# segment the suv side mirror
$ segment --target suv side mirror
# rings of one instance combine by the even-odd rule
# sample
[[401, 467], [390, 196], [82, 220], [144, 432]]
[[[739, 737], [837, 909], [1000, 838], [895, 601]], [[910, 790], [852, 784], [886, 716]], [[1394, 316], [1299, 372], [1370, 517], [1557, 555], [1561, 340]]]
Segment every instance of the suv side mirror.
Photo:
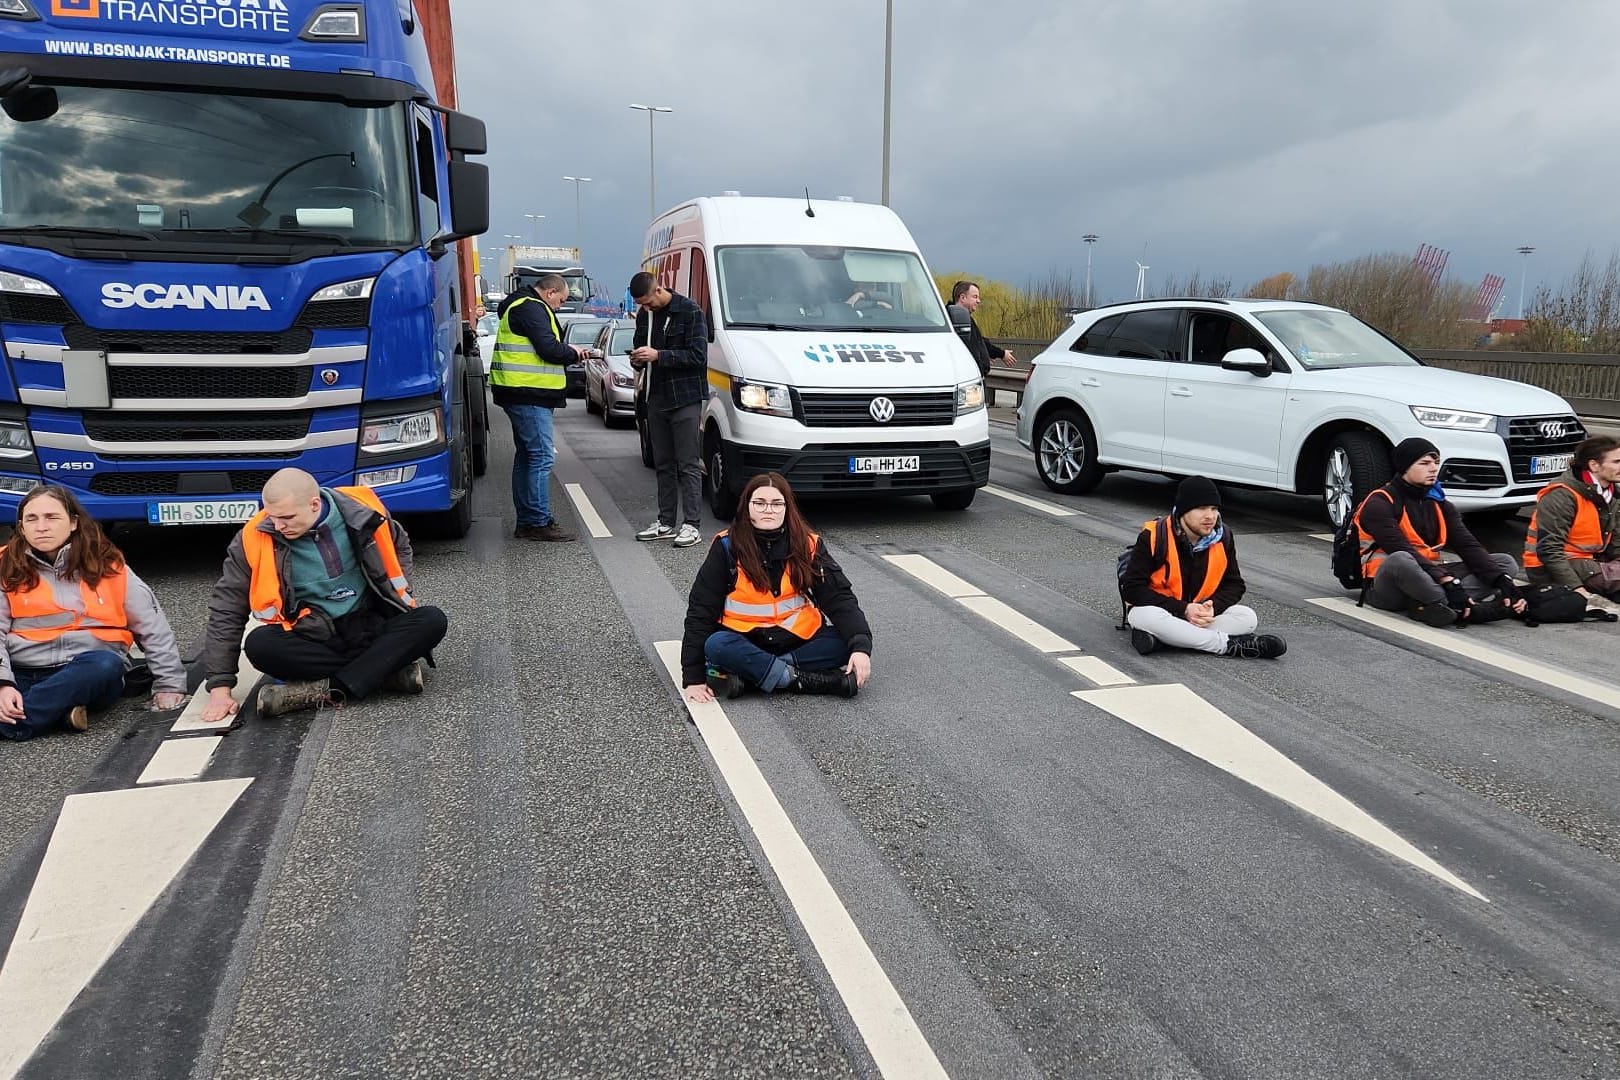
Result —
[[1220, 365], [1223, 370], [1245, 371], [1258, 377], [1270, 376], [1272, 370], [1270, 360], [1258, 350], [1251, 348], [1239, 348], [1227, 352], [1222, 359]]
[[946, 308], [949, 319], [956, 332], [964, 338], [968, 337], [971, 332], [971, 313], [963, 306], [956, 304], [949, 304]]

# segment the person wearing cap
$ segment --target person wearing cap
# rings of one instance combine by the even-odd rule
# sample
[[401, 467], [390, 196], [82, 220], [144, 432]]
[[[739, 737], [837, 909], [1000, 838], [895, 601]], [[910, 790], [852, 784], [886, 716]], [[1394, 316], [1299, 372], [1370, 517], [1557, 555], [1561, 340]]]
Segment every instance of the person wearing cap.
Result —
[[1130, 553], [1120, 582], [1133, 647], [1144, 656], [1157, 650], [1161, 645], [1241, 658], [1277, 658], [1286, 652], [1286, 642], [1277, 635], [1255, 633], [1259, 620], [1253, 609], [1238, 603], [1246, 589], [1237, 561], [1234, 535], [1221, 519], [1221, 494], [1212, 480], [1195, 475], [1180, 482], [1170, 515], [1145, 522]]
[[1442, 459], [1438, 448], [1427, 439], [1417, 437], [1405, 439], [1392, 450], [1393, 478], [1364, 499], [1355, 514], [1361, 551], [1366, 603], [1381, 610], [1403, 612], [1422, 623], [1437, 627], [1489, 622], [1511, 615], [1522, 615], [1526, 607], [1514, 579], [1520, 568], [1512, 555], [1490, 553], [1472, 534], [1438, 482]]

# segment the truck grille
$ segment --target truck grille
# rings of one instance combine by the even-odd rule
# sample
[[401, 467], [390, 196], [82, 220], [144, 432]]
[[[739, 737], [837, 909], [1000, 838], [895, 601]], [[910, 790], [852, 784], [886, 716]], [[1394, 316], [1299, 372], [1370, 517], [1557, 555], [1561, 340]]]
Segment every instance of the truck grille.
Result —
[[286, 331], [274, 332], [127, 331], [98, 328], [79, 323], [64, 326], [64, 335], [69, 349], [123, 353], [191, 354], [201, 356], [243, 354], [299, 355], [309, 351], [313, 335], [308, 327], [296, 327]]
[[157, 496], [180, 495], [259, 494], [274, 470], [235, 470], [230, 472], [202, 472], [186, 473], [165, 471], [110, 473], [98, 474], [91, 480], [90, 489], [93, 493], [108, 496]]
[[62, 297], [17, 293], [0, 293], [0, 322], [59, 325], [74, 321], [75, 316], [66, 301]]
[[[1578, 418], [1572, 414], [1551, 415], [1511, 418], [1508, 423], [1507, 446], [1515, 483], [1551, 479], [1551, 475], [1543, 474], [1538, 477], [1530, 468], [1531, 457], [1569, 453], [1587, 436]], [[1549, 435], [1552, 425], [1558, 425], [1559, 433]]]
[[110, 396], [117, 399], [265, 399], [302, 397], [310, 391], [311, 369], [306, 367], [274, 368], [227, 368], [139, 367], [117, 366], [108, 368]]
[[281, 413], [221, 412], [187, 414], [142, 412], [88, 411], [83, 414], [84, 429], [90, 438], [103, 442], [268, 441], [302, 439], [308, 435], [313, 413], [305, 410]]
[[[798, 393], [802, 422], [809, 427], [949, 426], [956, 420], [955, 391], [883, 394], [865, 392], [849, 393], [807, 392]], [[879, 397], [885, 397], [893, 404], [894, 413], [890, 420], [880, 423], [871, 413], [872, 402]]]
[[351, 300], [325, 301], [306, 304], [296, 323], [297, 327], [314, 329], [347, 328], [364, 328], [369, 324], [370, 299], [357, 299]]

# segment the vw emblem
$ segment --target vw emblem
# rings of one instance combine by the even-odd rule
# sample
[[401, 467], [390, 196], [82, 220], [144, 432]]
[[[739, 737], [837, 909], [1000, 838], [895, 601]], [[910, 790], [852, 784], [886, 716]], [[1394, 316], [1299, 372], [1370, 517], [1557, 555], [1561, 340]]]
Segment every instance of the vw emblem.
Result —
[[1539, 430], [1542, 436], [1547, 439], [1556, 439], [1565, 437], [1567, 433], [1566, 422], [1559, 420], [1552, 420], [1540, 423]]
[[892, 420], [895, 414], [895, 406], [892, 400], [885, 396], [877, 396], [870, 402], [869, 412], [874, 421], [878, 423], [887, 423]]
[[320, 373], [320, 378], [324, 385], [331, 386], [335, 384], [339, 378], [339, 372], [334, 369], [323, 369]]

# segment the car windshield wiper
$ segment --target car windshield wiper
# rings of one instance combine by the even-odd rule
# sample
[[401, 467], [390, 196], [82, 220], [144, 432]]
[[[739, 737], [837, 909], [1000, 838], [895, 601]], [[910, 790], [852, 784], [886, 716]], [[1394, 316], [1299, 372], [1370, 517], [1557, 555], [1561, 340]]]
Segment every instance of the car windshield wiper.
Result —
[[257, 239], [261, 237], [273, 237], [279, 239], [305, 239], [326, 241], [345, 246], [353, 246], [353, 240], [340, 234], [296, 228], [251, 228], [240, 227], [169, 229], [165, 232], [181, 237], [204, 235], [218, 235], [234, 238]]
[[138, 239], [148, 241], [157, 239], [155, 233], [148, 230], [127, 229], [112, 227], [63, 226], [48, 225], [31, 225], [25, 226], [0, 227], [0, 233], [9, 234], [46, 235], [68, 237], [100, 237]]
[[730, 328], [759, 329], [774, 331], [821, 331], [829, 328], [821, 326], [813, 326], [768, 322], [731, 322], [727, 324]]

